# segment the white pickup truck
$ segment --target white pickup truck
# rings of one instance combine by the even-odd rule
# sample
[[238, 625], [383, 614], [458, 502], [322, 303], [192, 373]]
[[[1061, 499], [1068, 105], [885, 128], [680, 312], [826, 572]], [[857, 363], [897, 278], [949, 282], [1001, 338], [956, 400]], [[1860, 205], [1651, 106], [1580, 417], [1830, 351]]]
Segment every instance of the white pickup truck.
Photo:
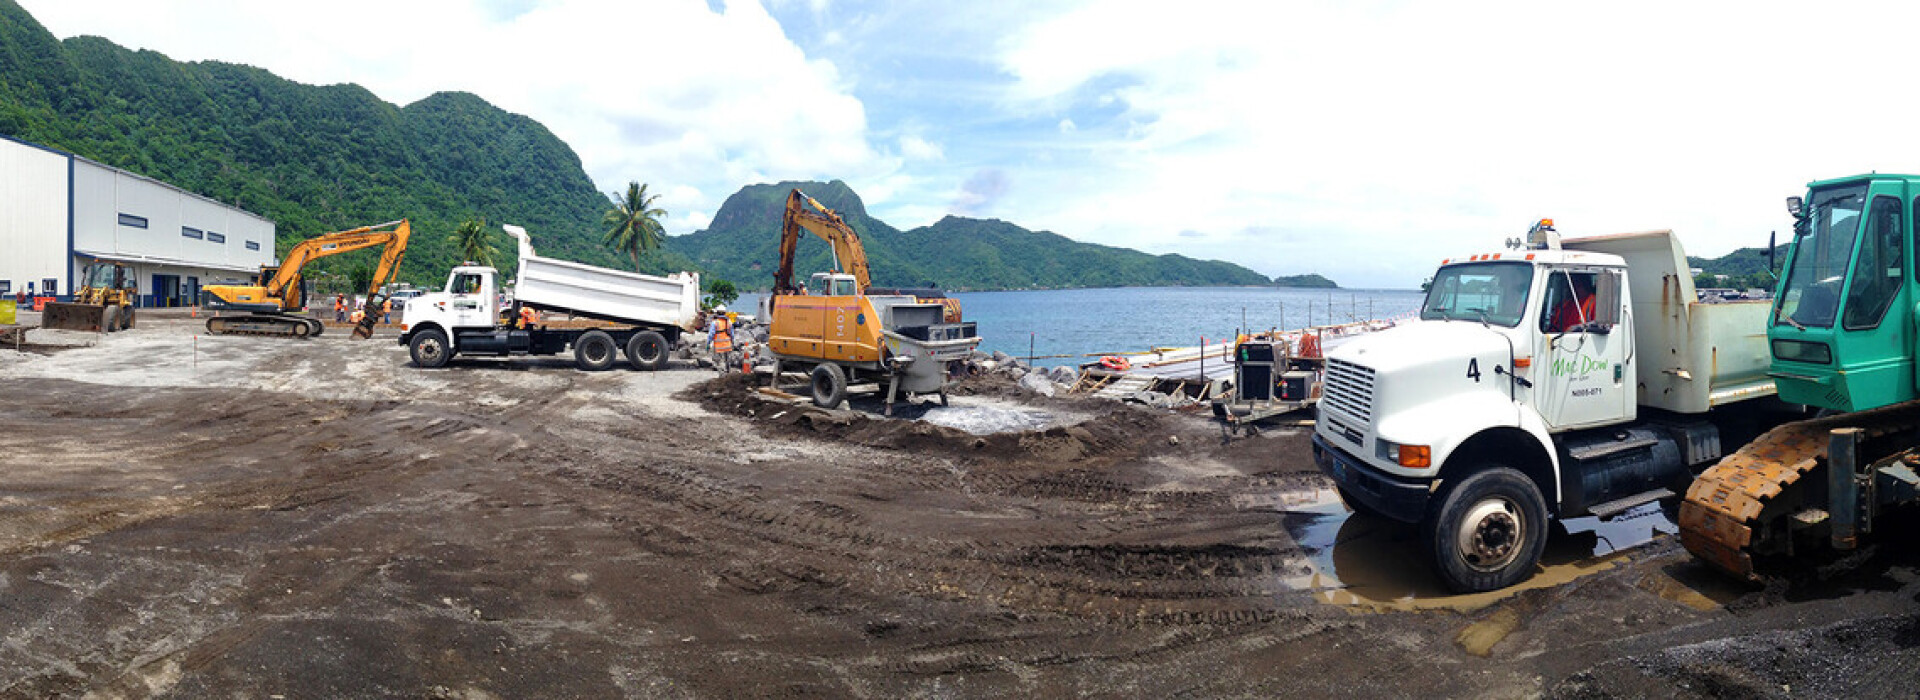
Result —
[[[409, 347], [411, 358], [418, 367], [441, 368], [457, 355], [554, 355], [573, 348], [577, 365], [584, 370], [605, 370], [613, 365], [621, 349], [634, 369], [661, 370], [683, 330], [691, 330], [697, 315], [701, 281], [697, 273], [683, 272], [661, 277], [598, 267], [536, 256], [524, 228], [507, 224], [503, 229], [518, 240], [519, 272], [515, 288], [515, 306], [503, 320], [494, 303], [500, 289], [494, 267], [462, 266], [452, 269], [445, 290], [415, 297], [403, 307], [401, 344]], [[606, 321], [618, 325], [590, 328], [519, 327], [517, 307]]]
[[1545, 544], [1549, 519], [1608, 515], [1683, 492], [1696, 471], [1722, 457], [1721, 430], [1712, 419], [1718, 407], [1774, 394], [1766, 342], [1767, 302], [1698, 303], [1682, 245], [1668, 230], [1561, 240], [1544, 220], [1515, 249], [1446, 260], [1436, 273], [1418, 321], [1351, 341], [1330, 352], [1312, 444], [1316, 460], [1354, 511], [1421, 525], [1422, 545], [1439, 577], [1457, 592], [1506, 588], [1532, 575]]

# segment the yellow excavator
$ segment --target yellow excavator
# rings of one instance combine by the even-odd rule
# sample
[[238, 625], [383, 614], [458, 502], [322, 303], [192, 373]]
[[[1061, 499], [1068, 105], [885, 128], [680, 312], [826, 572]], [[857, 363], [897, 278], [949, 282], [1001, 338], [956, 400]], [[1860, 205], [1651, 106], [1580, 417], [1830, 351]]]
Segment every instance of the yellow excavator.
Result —
[[[295, 314], [306, 305], [306, 292], [302, 284], [302, 269], [317, 259], [377, 246], [385, 246], [367, 295], [367, 309], [376, 309], [386, 299], [378, 293], [397, 272], [410, 236], [410, 222], [402, 220], [320, 235], [295, 245], [279, 265], [263, 267], [254, 285], [214, 285], [206, 288], [208, 310], [239, 312], [210, 317], [205, 325], [211, 334], [246, 334], [304, 338], [321, 335], [325, 327], [319, 320]], [[354, 328], [352, 338], [369, 339], [379, 314], [368, 312]]]
[[82, 286], [75, 294], [72, 302], [50, 302], [44, 308], [42, 328], [106, 332], [125, 330], [134, 326], [136, 289], [135, 272], [125, 264], [108, 261], [98, 261], [86, 265], [82, 275]]
[[[959, 303], [929, 290], [886, 290], [871, 288], [867, 259], [859, 237], [841, 216], [795, 188], [787, 198], [773, 292], [765, 301], [771, 321], [768, 345], [778, 361], [773, 375], [777, 382], [783, 365], [808, 368], [814, 404], [833, 409], [845, 401], [850, 385], [884, 386], [888, 415], [900, 390], [910, 394], [938, 392], [944, 404], [948, 363], [965, 357], [981, 342], [972, 323], [959, 322]], [[824, 239], [832, 248], [835, 270], [813, 274], [804, 287], [793, 280], [797, 243], [802, 229]]]

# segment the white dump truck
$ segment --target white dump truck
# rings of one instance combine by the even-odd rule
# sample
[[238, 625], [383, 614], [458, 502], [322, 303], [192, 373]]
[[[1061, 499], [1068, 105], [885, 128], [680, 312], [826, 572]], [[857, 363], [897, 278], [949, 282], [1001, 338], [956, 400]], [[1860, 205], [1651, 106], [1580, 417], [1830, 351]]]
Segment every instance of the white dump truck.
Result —
[[1727, 405], [1774, 395], [1766, 343], [1768, 301], [1698, 303], [1683, 248], [1669, 230], [1561, 240], [1547, 219], [1509, 250], [1446, 260], [1435, 274], [1418, 321], [1351, 341], [1330, 352], [1312, 444], [1316, 461], [1354, 511], [1420, 525], [1421, 544], [1441, 580], [1458, 592], [1503, 589], [1534, 574], [1552, 519], [1616, 515], [1630, 508], [1682, 494], [1695, 472], [1722, 457], [1720, 417]]
[[[494, 267], [463, 265], [452, 269], [445, 290], [412, 298], [403, 309], [400, 343], [409, 347], [412, 360], [420, 367], [441, 368], [457, 355], [555, 355], [572, 348], [577, 365], [586, 371], [611, 368], [622, 350], [634, 369], [651, 370], [665, 368], [669, 353], [685, 330], [691, 330], [697, 317], [700, 281], [697, 273], [681, 272], [662, 277], [615, 270], [537, 256], [523, 227], [508, 225], [502, 228], [518, 241], [519, 267], [513, 308], [503, 317], [496, 304], [500, 288]], [[519, 308], [610, 322], [607, 327], [557, 328], [520, 322]]]

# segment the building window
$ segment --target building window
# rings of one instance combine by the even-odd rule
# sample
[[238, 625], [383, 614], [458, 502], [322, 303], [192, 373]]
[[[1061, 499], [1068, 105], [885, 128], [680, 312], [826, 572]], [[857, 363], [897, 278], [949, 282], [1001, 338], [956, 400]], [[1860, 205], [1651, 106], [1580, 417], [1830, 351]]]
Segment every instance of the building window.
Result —
[[245, 241], [245, 246], [247, 250], [257, 251], [260, 250], [260, 246], [258, 242], [254, 241]]
[[226, 240], [224, 234], [208, 231], [210, 232], [206, 232], [206, 240], [213, 243], [219, 243], [224, 244]]
[[0, 280], [0, 295], [9, 294], [11, 293], [11, 280]]
[[46, 278], [42, 280], [42, 287], [41, 294], [45, 296], [57, 296], [57, 280], [53, 278]]
[[183, 226], [181, 230], [183, 236], [189, 238], [200, 239], [203, 237], [203, 233], [200, 229]]
[[148, 228], [148, 218], [121, 213], [118, 216], [118, 221], [121, 226], [125, 226], [144, 229]]

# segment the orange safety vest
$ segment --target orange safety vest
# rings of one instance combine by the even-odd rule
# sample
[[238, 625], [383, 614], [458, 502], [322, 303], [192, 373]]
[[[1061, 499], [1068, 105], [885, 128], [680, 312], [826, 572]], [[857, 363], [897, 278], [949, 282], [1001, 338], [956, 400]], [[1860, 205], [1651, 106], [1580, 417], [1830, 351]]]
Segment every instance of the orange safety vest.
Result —
[[522, 306], [519, 313], [522, 328], [530, 328], [535, 322], [535, 317], [536, 313], [532, 308]]
[[730, 323], [725, 315], [715, 317], [713, 324], [714, 331], [710, 336], [710, 340], [713, 351], [719, 353], [731, 352], [732, 346]]

